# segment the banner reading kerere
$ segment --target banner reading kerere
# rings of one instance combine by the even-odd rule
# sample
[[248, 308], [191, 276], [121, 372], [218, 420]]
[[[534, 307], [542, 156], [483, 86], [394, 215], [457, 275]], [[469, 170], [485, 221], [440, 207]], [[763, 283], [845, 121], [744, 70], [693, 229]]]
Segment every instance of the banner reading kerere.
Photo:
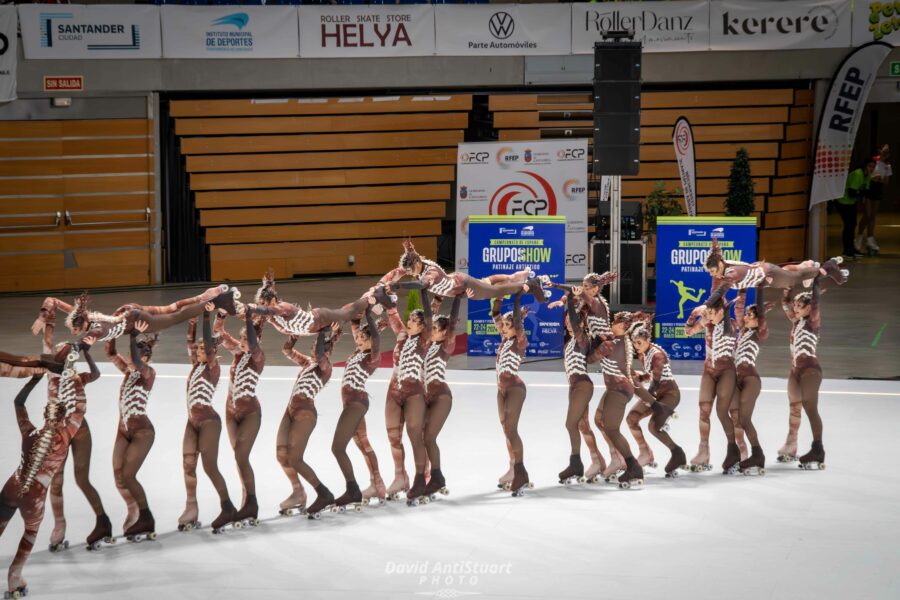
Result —
[[465, 271], [469, 267], [468, 246], [468, 218], [472, 215], [546, 216], [562, 215], [566, 217], [566, 280], [580, 279], [587, 273], [587, 139], [565, 141], [497, 142], [460, 144], [458, 150], [456, 210], [457, 228], [455, 269]]
[[0, 102], [8, 102], [16, 99], [17, 36], [17, 12], [15, 6], [0, 6]]
[[690, 124], [686, 117], [679, 117], [673, 129], [673, 142], [678, 165], [687, 214], [691, 216], [696, 216], [696, 171], [693, 136]]
[[816, 153], [810, 199], [810, 209], [821, 203], [843, 196], [857, 130], [867, 98], [880, 66], [892, 49], [892, 45], [882, 42], [871, 42], [852, 51], [839, 66], [832, 82], [822, 110], [816, 144]]

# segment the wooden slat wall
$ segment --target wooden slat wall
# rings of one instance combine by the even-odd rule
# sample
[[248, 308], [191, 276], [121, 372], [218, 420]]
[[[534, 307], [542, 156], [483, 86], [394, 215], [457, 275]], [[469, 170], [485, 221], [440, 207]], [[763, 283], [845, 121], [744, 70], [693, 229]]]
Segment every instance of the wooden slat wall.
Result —
[[455, 176], [456, 144], [462, 142], [472, 106], [472, 95], [422, 96], [263, 100], [176, 100], [170, 106], [196, 207], [210, 248], [212, 279], [256, 279], [270, 266], [282, 277], [303, 274], [346, 272], [382, 274], [396, 264], [402, 238], [412, 236], [425, 254], [433, 257]]
[[[812, 90], [777, 89], [646, 92], [642, 94], [640, 169], [639, 176], [623, 178], [623, 199], [642, 199], [652, 190], [656, 181], [664, 181], [668, 189], [681, 187], [671, 137], [675, 120], [683, 114], [689, 118], [693, 126], [697, 167], [698, 214], [722, 214], [730, 167], [738, 148], [745, 147], [750, 155], [759, 227], [759, 256], [774, 263], [804, 259], [812, 127]], [[592, 138], [592, 106], [590, 94], [580, 94], [515, 94], [490, 96], [489, 105], [500, 140], [525, 140], [569, 137]], [[648, 250], [648, 262], [655, 263], [655, 247]]]
[[155, 278], [152, 248], [154, 196], [153, 122], [145, 119], [115, 119], [109, 120], [24, 121], [0, 121], [0, 291], [31, 291], [66, 288], [108, 287], [150, 284]]

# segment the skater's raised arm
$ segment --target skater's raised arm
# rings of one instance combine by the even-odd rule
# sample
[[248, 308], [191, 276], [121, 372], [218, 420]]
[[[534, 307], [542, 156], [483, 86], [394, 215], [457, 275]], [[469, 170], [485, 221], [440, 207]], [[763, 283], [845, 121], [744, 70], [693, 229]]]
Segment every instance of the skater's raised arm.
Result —
[[587, 354], [590, 348], [590, 344], [582, 325], [581, 317], [578, 310], [577, 310], [573, 291], [570, 288], [566, 293], [567, 313], [575, 341], [578, 348], [581, 352]]
[[494, 297], [491, 303], [491, 316], [495, 324], [498, 333], [502, 330], [501, 325], [503, 320], [502, 315], [502, 297]]
[[376, 364], [380, 364], [380, 334], [379, 329], [371, 310], [371, 307], [368, 307], [365, 312], [365, 316], [367, 328], [371, 342], [369, 361]]
[[85, 336], [79, 345], [85, 360], [88, 364], [89, 368], [89, 372], [79, 374], [84, 385], [97, 380], [100, 376], [100, 372], [90, 352], [91, 346], [94, 342], [93, 336]]
[[462, 300], [462, 296], [457, 296], [453, 298], [446, 335], [443, 343], [444, 351], [448, 353], [448, 355], [452, 355], [455, 350], [456, 342], [456, 337], [455, 330], [459, 321], [459, 312]]
[[395, 282], [390, 284], [391, 289], [396, 290], [402, 289], [411, 290], [424, 290], [430, 287], [428, 283], [419, 279], [407, 281], [401, 282]]
[[[312, 358], [293, 348], [298, 340], [298, 336], [289, 336], [282, 348], [283, 355], [299, 366], [305, 367], [312, 363]], [[322, 332], [320, 330], [319, 335], [321, 336]]]
[[743, 328], [744, 324], [745, 309], [746, 303], [747, 289], [740, 289], [735, 304], [734, 313], [735, 311], [735, 318], [739, 330]]
[[[155, 378], [155, 371], [149, 365], [149, 363], [144, 361], [137, 341], [138, 331], [135, 330], [130, 333], [130, 350], [132, 362], [136, 371], [139, 372], [146, 386], [152, 386]], [[155, 337], [150, 340], [145, 339], [144, 343], [152, 346], [155, 342]]]
[[[521, 306], [521, 292], [515, 294], [514, 298], [513, 317], [513, 326], [516, 332], [517, 338], [523, 338], [525, 334], [523, 323], [523, 310]], [[527, 307], [525, 310], [525, 314], [527, 314]]]
[[25, 404], [29, 395], [40, 380], [42, 379], [43, 375], [33, 375], [16, 396], [14, 401], [17, 420], [18, 425], [23, 436], [28, 434], [34, 427], [30, 421]]
[[[221, 341], [223, 346], [233, 354], [240, 352], [240, 344], [238, 340], [228, 333], [225, 327], [225, 323], [226, 313], [224, 313], [220, 310], [217, 310], [213, 329], [214, 333], [218, 336]], [[245, 310], [245, 314], [249, 316], [251, 315], [250, 311]], [[249, 338], [249, 329], [248, 331], [248, 340]]]
[[764, 303], [763, 292], [764, 287], [761, 285], [756, 287], [756, 310], [758, 322], [757, 335], [760, 342], [763, 342], [767, 340], [769, 333], [768, 323], [766, 318], [766, 314], [772, 307], [772, 303]]
[[327, 342], [326, 338], [331, 328], [326, 328], [319, 331], [317, 336], [315, 348], [315, 360], [320, 365], [328, 360], [327, 351]]
[[[123, 373], [128, 373], [128, 363], [122, 356], [118, 354], [116, 347], [116, 339], [111, 339], [106, 342], [104, 348], [106, 355], [118, 370]], [[134, 337], [134, 331], [131, 336]]]
[[383, 275], [379, 281], [379, 285], [385, 285], [390, 284], [393, 286], [394, 283], [406, 275], [406, 268], [398, 267]]
[[206, 309], [203, 313], [202, 331], [203, 335], [204, 350], [206, 357], [207, 368], [211, 370], [217, 369], [219, 365], [218, 364], [216, 348], [212, 334], [210, 320], [210, 311]]
[[388, 322], [392, 330], [396, 336], [407, 333], [406, 332], [405, 326], [396, 308], [387, 309], [386, 313], [388, 318]]
[[[259, 340], [259, 333], [256, 325], [253, 320], [252, 315], [249, 311], [245, 311], [245, 325], [248, 347], [251, 355], [255, 355], [260, 351]], [[264, 326], [261, 322], [260, 327]]]
[[193, 318], [188, 321], [186, 340], [188, 355], [192, 365], [196, 365], [198, 361], [197, 352], [198, 349], [196, 341], [196, 335], [197, 319]]
[[782, 308], [788, 319], [792, 321], [796, 321], [796, 315], [793, 309], [793, 303], [790, 289], [784, 289], [782, 296]]
[[817, 276], [814, 280], [812, 287], [809, 318], [808, 316], [811, 329], [818, 334], [820, 326], [820, 298], [821, 294], [820, 281], [821, 276]]
[[423, 329], [420, 335], [420, 344], [427, 345], [431, 340], [433, 324], [433, 316], [431, 304], [431, 301], [426, 290], [423, 289], [419, 291], [423, 307], [422, 309], [424, 314], [423, 325]]

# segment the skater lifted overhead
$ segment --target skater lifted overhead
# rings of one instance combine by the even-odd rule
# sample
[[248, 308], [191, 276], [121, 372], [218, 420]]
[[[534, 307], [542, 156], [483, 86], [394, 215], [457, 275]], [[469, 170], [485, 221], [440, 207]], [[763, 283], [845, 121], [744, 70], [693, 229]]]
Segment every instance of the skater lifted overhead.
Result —
[[542, 281], [530, 271], [520, 271], [498, 283], [492, 283], [485, 279], [476, 279], [467, 274], [459, 272], [448, 273], [436, 263], [417, 254], [411, 239], [403, 241], [404, 252], [400, 259], [399, 265], [405, 274], [414, 277], [416, 281], [400, 282], [388, 282], [387, 289], [424, 289], [437, 296], [446, 297], [453, 297], [463, 294], [474, 300], [482, 300], [512, 295], [521, 292], [531, 293], [538, 302], [545, 303], [550, 296], [542, 289]]
[[801, 284], [808, 288], [814, 278], [820, 275], [829, 277], [839, 285], [845, 284], [849, 275], [848, 270], [839, 268], [843, 261], [842, 257], [835, 257], [827, 261], [822, 265], [813, 261], [806, 261], [798, 265], [783, 267], [768, 262], [760, 261], [750, 264], [725, 260], [717, 239], [713, 239], [705, 265], [713, 280], [712, 292], [704, 305], [712, 306], [725, 295], [728, 290], [734, 288], [739, 290], [759, 286], [790, 289]]
[[134, 328], [135, 322], [141, 321], [147, 324], [145, 333], [156, 333], [174, 325], [199, 316], [208, 302], [230, 314], [236, 314], [235, 300], [240, 297], [239, 291], [224, 284], [207, 290], [202, 294], [163, 306], [145, 306], [133, 303], [123, 305], [110, 315], [88, 310], [89, 298], [86, 290], [76, 299], [73, 306], [57, 298], [47, 297], [44, 301], [37, 318], [32, 326], [32, 333], [36, 335], [43, 330], [43, 324], [57, 311], [67, 313], [66, 326], [75, 335], [89, 334], [97, 341], [105, 341], [130, 333]]
[[318, 307], [305, 310], [294, 304], [281, 300], [275, 287], [274, 272], [270, 269], [264, 277], [262, 286], [258, 291], [255, 299], [257, 303], [247, 305], [247, 309], [255, 314], [267, 316], [274, 327], [286, 335], [303, 336], [314, 335], [333, 324], [362, 318], [367, 306], [378, 304], [385, 308], [396, 307], [396, 297], [387, 293], [384, 286], [380, 285], [372, 288], [355, 301], [336, 309]]

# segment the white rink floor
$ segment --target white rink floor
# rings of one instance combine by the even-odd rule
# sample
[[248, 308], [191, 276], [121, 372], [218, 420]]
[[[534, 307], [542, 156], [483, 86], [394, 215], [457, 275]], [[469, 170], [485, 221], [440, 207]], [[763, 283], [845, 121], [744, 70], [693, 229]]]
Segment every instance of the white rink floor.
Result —
[[[621, 491], [608, 484], [562, 487], [554, 477], [567, 464], [569, 449], [564, 427], [566, 388], [561, 373], [527, 372], [528, 394], [521, 425], [527, 467], [536, 486], [524, 499], [495, 489], [496, 478], [506, 469], [506, 453], [497, 418], [492, 372], [452, 371], [455, 407], [442, 436], [444, 469], [452, 495], [417, 509], [398, 502], [358, 514], [327, 514], [319, 521], [274, 516], [290, 488], [274, 458], [274, 436], [296, 370], [278, 367], [268, 368], [259, 387], [264, 405], [263, 425], [253, 454], [263, 525], [214, 537], [208, 528], [188, 533], [173, 532], [184, 501], [181, 467], [181, 440], [185, 418], [183, 365], [159, 365], [150, 411], [158, 433], [155, 445], [139, 477], [146, 488], [160, 535], [158, 541], [132, 545], [123, 539], [95, 554], [84, 551], [83, 540], [93, 525], [93, 515], [67, 467], [66, 495], [70, 542], [82, 541], [60, 555], [46, 551], [52, 523], [49, 509], [34, 552], [25, 570], [33, 598], [263, 598], [387, 599], [425, 597], [542, 598], [726, 598], [730, 600], [772, 598], [900, 598], [900, 511], [900, 481], [888, 466], [900, 453], [897, 431], [900, 383], [825, 380], [821, 398], [828, 469], [811, 473], [773, 462], [787, 429], [787, 406], [784, 380], [766, 379], [755, 419], [770, 463], [765, 477], [724, 477], [718, 473], [686, 474], [674, 482], [649, 472], [643, 491]], [[88, 387], [88, 417], [94, 437], [92, 476], [118, 533], [126, 511], [113, 483], [110, 459], [116, 424], [119, 375], [106, 363], [103, 378]], [[338, 370], [318, 401], [319, 421], [307, 459], [337, 496], [344, 483], [329, 447], [339, 409]], [[0, 475], [7, 477], [18, 465], [20, 444], [11, 401], [24, 381], [3, 379], [0, 399]], [[697, 376], [680, 376], [683, 400], [672, 434], [692, 457], [697, 445]], [[373, 400], [368, 420], [370, 435], [387, 480], [393, 473], [383, 423], [383, 400], [388, 372], [380, 370], [370, 384]], [[0, 561], [6, 569], [23, 530], [17, 515], [0, 540]], [[224, 432], [219, 460], [233, 497], [240, 499], [240, 485]], [[219, 511], [212, 485], [200, 474], [201, 520], [208, 524]], [[712, 444], [714, 464], [723, 460], [724, 437], [714, 421]], [[40, 385], [29, 400], [30, 414], [39, 417], [44, 397]], [[357, 476], [364, 484], [368, 474], [359, 453], [350, 445]], [[801, 432], [801, 453], [808, 449], [811, 436], [805, 420]], [[658, 462], [665, 463], [669, 454], [652, 439]], [[217, 406], [223, 407], [226, 385], [223, 376]], [[484, 574], [458, 574], [471, 567], [490, 570]]]

